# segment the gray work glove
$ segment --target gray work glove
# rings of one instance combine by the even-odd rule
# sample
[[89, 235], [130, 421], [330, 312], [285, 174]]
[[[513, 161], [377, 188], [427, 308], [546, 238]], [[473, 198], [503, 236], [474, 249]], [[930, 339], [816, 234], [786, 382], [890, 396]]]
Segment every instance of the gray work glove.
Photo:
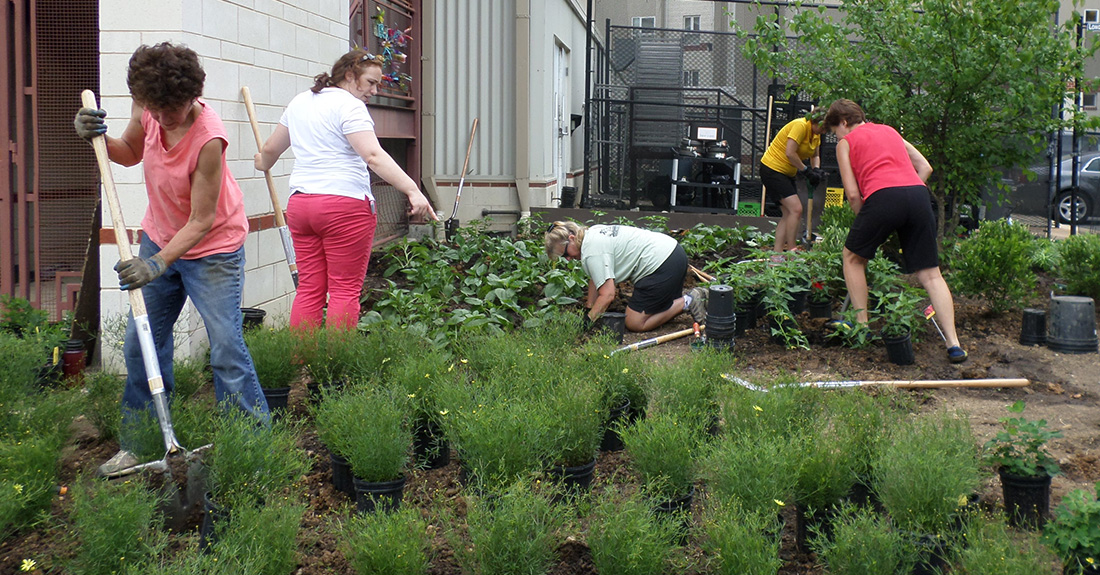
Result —
[[121, 290], [129, 290], [138, 289], [148, 284], [164, 273], [166, 265], [162, 257], [158, 254], [148, 258], [137, 257], [124, 261], [119, 262], [113, 267], [118, 274]]
[[81, 108], [77, 113], [73, 122], [77, 135], [84, 139], [89, 141], [97, 136], [104, 135], [107, 131], [107, 127], [104, 120], [106, 116], [105, 110], [89, 108]]

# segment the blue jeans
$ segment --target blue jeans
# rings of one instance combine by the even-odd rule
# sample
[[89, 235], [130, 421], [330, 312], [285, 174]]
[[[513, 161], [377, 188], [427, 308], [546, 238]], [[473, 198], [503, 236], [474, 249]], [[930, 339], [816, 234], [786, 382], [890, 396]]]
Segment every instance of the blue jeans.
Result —
[[[171, 399], [174, 390], [173, 357], [174, 347], [173, 328], [189, 296], [205, 324], [210, 345], [210, 360], [217, 403], [223, 406], [233, 405], [264, 423], [270, 422], [268, 406], [259, 384], [253, 363], [243, 338], [241, 303], [244, 272], [244, 254], [243, 247], [234, 252], [212, 255], [190, 260], [179, 259], [167, 268], [163, 275], [142, 288], [167, 398]], [[145, 412], [155, 415], [142, 354], [132, 313], [128, 321], [124, 344], [127, 378], [122, 400], [123, 427], [122, 448], [133, 450], [132, 439], [125, 437], [128, 425]], [[139, 257], [148, 258], [159, 252], [161, 248], [144, 236], [140, 246]]]

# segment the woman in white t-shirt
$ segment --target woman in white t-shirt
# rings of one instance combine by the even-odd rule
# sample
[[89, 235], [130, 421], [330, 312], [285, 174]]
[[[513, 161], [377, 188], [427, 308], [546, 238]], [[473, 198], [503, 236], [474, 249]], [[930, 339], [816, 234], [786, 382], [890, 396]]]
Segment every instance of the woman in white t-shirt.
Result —
[[271, 168], [286, 149], [293, 148], [295, 160], [289, 183], [291, 192], [286, 214], [297, 260], [299, 283], [290, 316], [290, 327], [308, 329], [321, 326], [323, 308], [327, 305], [327, 327], [353, 329], [358, 323], [362, 284], [367, 269], [376, 223], [376, 207], [370, 184], [372, 171], [408, 197], [410, 217], [439, 219], [417, 185], [380, 145], [365, 101], [375, 94], [382, 80], [382, 59], [359, 48], [339, 58], [330, 72], [316, 76], [314, 87], [291, 100], [274, 131], [255, 158], [255, 169], [265, 171]]

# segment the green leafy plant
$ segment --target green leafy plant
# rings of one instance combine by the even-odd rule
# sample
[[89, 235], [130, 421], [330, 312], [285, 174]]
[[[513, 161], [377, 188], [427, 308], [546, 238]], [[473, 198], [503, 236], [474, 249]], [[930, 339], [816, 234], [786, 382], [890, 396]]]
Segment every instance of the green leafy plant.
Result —
[[1030, 257], [1033, 251], [1034, 238], [1024, 225], [1003, 220], [982, 220], [977, 232], [968, 239], [960, 243], [958, 258], [949, 277], [952, 287], [962, 294], [981, 296], [988, 302], [994, 313], [1002, 313], [1010, 309], [1018, 308], [1035, 290], [1037, 278], [1031, 267]]
[[799, 507], [799, 511], [805, 514], [830, 510], [848, 494], [856, 480], [854, 453], [848, 449], [849, 446], [828, 417], [822, 416], [793, 446], [793, 455], [796, 462], [795, 473], [794, 498]]
[[552, 451], [549, 456], [552, 463], [567, 466], [575, 466], [589, 463], [594, 459], [602, 438], [607, 408], [604, 394], [596, 382], [584, 378], [566, 377], [543, 389], [537, 409], [541, 412], [536, 419], [546, 426]]
[[895, 528], [888, 519], [879, 515], [868, 507], [844, 506], [834, 521], [831, 538], [820, 531], [813, 533], [812, 544], [832, 575], [856, 575], [898, 573], [909, 573], [915, 561], [915, 556], [906, 537]]
[[774, 522], [795, 491], [797, 461], [794, 456], [797, 450], [788, 437], [765, 434], [736, 436], [715, 442], [701, 460], [700, 467], [708, 487], [720, 500], [737, 502], [740, 508], [748, 512], [765, 514]]
[[406, 468], [412, 443], [412, 419], [406, 396], [398, 390], [365, 387], [346, 392], [326, 395], [314, 412], [314, 418], [319, 438], [333, 452], [345, 458], [351, 467], [353, 475], [363, 481], [378, 482], [389, 481], [399, 478]]
[[167, 544], [167, 535], [161, 531], [162, 519], [157, 509], [158, 497], [143, 484], [132, 482], [110, 483], [106, 482], [79, 483], [74, 486], [72, 519], [77, 553], [71, 566], [72, 572], [81, 575], [94, 575], [115, 573], [131, 563], [141, 563], [159, 553]]
[[341, 546], [345, 556], [354, 571], [360, 575], [422, 575], [428, 571], [431, 545], [427, 524], [417, 509], [407, 507], [391, 512], [382, 512], [370, 515], [357, 515], [347, 522], [341, 530], [344, 535]]
[[991, 569], [1000, 575], [1030, 575], [1038, 573], [1049, 572], [1052, 561], [1051, 551], [1040, 545], [1036, 535], [1030, 533], [1020, 534], [1009, 528], [1002, 517], [991, 517], [983, 516], [970, 522], [966, 535], [966, 545], [959, 548], [957, 560], [953, 564], [952, 573], [959, 573], [965, 575], [976, 575], [989, 573]]
[[599, 573], [626, 575], [659, 575], [665, 573], [672, 549], [671, 541], [675, 538], [677, 530], [675, 523], [654, 514], [651, 503], [639, 494], [625, 495], [610, 489], [600, 497], [592, 513], [586, 542], [591, 550], [593, 563]]
[[21, 337], [33, 334], [36, 328], [40, 329], [48, 325], [48, 312], [35, 308], [28, 300], [7, 294], [0, 294], [0, 329]]
[[918, 328], [924, 320], [921, 310], [922, 297], [915, 289], [906, 287], [902, 289], [895, 289], [884, 291], [872, 291], [872, 296], [876, 298], [875, 316], [882, 321], [881, 330], [883, 337], [902, 337], [907, 334], [915, 337]]
[[174, 382], [173, 401], [188, 402], [194, 396], [205, 386], [211, 382], [211, 373], [208, 369], [209, 363], [207, 359], [209, 351], [207, 348], [206, 353], [198, 356], [181, 358], [173, 361], [173, 376]]
[[877, 338], [867, 325], [859, 323], [857, 319], [858, 310], [850, 308], [839, 313], [840, 322], [835, 329], [827, 331], [825, 338], [839, 340], [841, 344], [852, 349], [864, 349], [872, 345]]
[[646, 386], [646, 395], [650, 401], [650, 413], [668, 413], [676, 415], [682, 421], [690, 421], [692, 426], [701, 430], [716, 430], [719, 418], [718, 390], [726, 384], [721, 375], [724, 362], [729, 356], [717, 351], [706, 349], [673, 363], [667, 363], [650, 368]]
[[1066, 284], [1067, 293], [1091, 297], [1095, 300], [1100, 300], [1100, 235], [1084, 233], [1072, 236], [1059, 243], [1059, 255], [1056, 270], [1057, 274]]
[[298, 351], [306, 363], [306, 371], [313, 383], [324, 385], [339, 384], [345, 383], [354, 372], [358, 359], [358, 354], [364, 342], [362, 337], [355, 330], [319, 329], [310, 334], [300, 335]]
[[465, 572], [489, 575], [537, 575], [547, 573], [554, 559], [559, 533], [565, 523], [565, 508], [554, 504], [548, 494], [534, 490], [523, 482], [511, 484], [500, 496], [492, 499], [472, 498], [469, 502], [467, 518], [470, 546], [457, 553]]
[[[1023, 417], [1007, 417], [999, 419], [1003, 427], [992, 439], [985, 443], [984, 447], [987, 452], [987, 461], [1012, 475], [1030, 477], [1053, 476], [1061, 472], [1056, 460], [1051, 456], [1046, 447], [1048, 441], [1062, 436], [1062, 432], [1048, 430], [1046, 419], [1030, 420]], [[1020, 414], [1025, 410], [1025, 403], [1020, 400], [1008, 407], [1008, 412]]]
[[709, 572], [725, 575], [776, 575], [784, 562], [779, 555], [780, 539], [774, 529], [774, 514], [744, 509], [735, 502], [722, 502], [713, 499], [707, 505], [702, 527], [705, 536], [702, 547], [709, 557]]
[[261, 328], [248, 331], [244, 336], [245, 342], [252, 358], [261, 387], [265, 389], [277, 389], [289, 387], [298, 376], [302, 367], [288, 351], [294, 348], [297, 336], [288, 329]]
[[1052, 516], [1043, 529], [1043, 541], [1051, 547], [1063, 561], [1069, 575], [1079, 575], [1087, 569], [1095, 569], [1100, 562], [1100, 498], [1100, 481], [1095, 485], [1093, 493], [1083, 489], [1076, 489], [1066, 494], [1059, 505], [1052, 510]]
[[298, 445], [297, 430], [293, 425], [283, 422], [273, 423], [269, 426], [257, 426], [255, 420], [245, 415], [229, 412], [218, 420], [213, 445], [204, 454], [204, 461], [209, 471], [213, 495], [220, 505], [235, 509], [240, 507], [261, 505], [266, 501], [281, 494], [309, 470], [309, 459]]
[[641, 476], [643, 484], [656, 499], [671, 500], [690, 493], [695, 479], [693, 460], [701, 435], [701, 430], [694, 425], [698, 420], [694, 418], [685, 419], [673, 413], [659, 413], [645, 418], [621, 429], [620, 434], [633, 469]]

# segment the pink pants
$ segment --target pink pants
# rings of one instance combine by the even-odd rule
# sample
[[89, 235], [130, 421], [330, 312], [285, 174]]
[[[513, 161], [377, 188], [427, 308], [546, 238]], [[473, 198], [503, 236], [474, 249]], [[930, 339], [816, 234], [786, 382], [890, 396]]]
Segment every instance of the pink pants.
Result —
[[322, 311], [327, 302], [327, 328], [353, 329], [358, 324], [362, 286], [369, 261], [377, 219], [372, 210], [370, 199], [360, 200], [334, 195], [295, 193], [289, 198], [286, 216], [288, 227], [292, 236], [299, 274], [299, 283], [290, 316], [290, 327], [308, 329], [319, 327], [322, 323]]

